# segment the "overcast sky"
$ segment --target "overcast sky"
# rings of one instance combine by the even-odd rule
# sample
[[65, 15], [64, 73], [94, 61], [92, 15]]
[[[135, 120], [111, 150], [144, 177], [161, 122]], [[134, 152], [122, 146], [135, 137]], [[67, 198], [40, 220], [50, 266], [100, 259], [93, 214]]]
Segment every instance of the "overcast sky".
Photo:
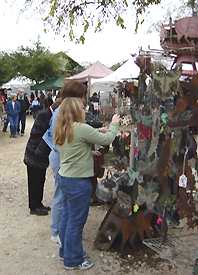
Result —
[[[170, 10], [177, 6], [178, 2], [183, 0], [162, 0], [162, 6], [152, 8], [151, 12], [146, 17], [146, 23], [141, 27], [140, 27], [137, 35], [134, 34], [134, 18], [133, 13], [126, 14], [127, 30], [122, 30], [113, 24], [106, 25], [101, 33], [95, 34], [91, 32], [87, 34], [85, 45], [77, 45], [68, 41], [64, 41], [61, 36], [55, 36], [52, 32], [44, 33], [43, 29], [44, 29], [42, 21], [39, 15], [31, 12], [20, 14], [20, 9], [24, 0], [7, 0], [7, 5], [4, 1], [0, 0], [0, 50], [13, 50], [22, 45], [24, 46], [29, 45], [39, 37], [42, 43], [52, 51], [65, 51], [73, 58], [80, 63], [92, 63], [98, 60], [106, 65], [110, 66], [118, 62], [126, 59], [132, 53], [137, 52], [139, 47], [141, 46], [146, 49], [149, 45], [153, 48], [159, 48], [160, 46], [158, 33], [153, 30], [148, 34], [147, 32], [152, 23], [157, 22], [165, 17], [165, 10]], [[19, 4], [10, 5], [10, 2], [14, 2]]]

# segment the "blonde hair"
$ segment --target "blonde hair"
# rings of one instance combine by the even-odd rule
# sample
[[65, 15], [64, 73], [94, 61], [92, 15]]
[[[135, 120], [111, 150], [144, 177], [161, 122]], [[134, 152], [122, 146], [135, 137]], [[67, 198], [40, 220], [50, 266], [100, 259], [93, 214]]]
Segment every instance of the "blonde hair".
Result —
[[60, 106], [60, 109], [57, 117], [57, 121], [54, 134], [54, 138], [55, 144], [61, 145], [65, 144], [64, 143], [66, 139], [69, 144], [73, 141], [74, 136], [73, 129], [73, 123], [76, 122], [84, 122], [85, 119], [84, 115], [82, 99], [78, 98], [70, 97], [69, 98], [65, 98], [62, 102]]

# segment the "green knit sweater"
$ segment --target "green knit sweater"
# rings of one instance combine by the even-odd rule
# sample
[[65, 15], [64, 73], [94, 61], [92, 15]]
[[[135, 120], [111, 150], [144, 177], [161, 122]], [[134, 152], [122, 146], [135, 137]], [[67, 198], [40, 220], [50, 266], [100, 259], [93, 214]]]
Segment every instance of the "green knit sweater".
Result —
[[120, 125], [116, 123], [112, 123], [107, 133], [100, 133], [98, 129], [94, 129], [94, 128], [84, 123], [74, 123], [74, 140], [70, 143], [66, 142], [61, 146], [57, 146], [60, 153], [60, 167], [59, 174], [64, 177], [81, 178], [85, 178], [94, 176], [94, 167], [92, 151], [92, 144], [104, 145], [108, 145], [112, 143], [117, 134]]

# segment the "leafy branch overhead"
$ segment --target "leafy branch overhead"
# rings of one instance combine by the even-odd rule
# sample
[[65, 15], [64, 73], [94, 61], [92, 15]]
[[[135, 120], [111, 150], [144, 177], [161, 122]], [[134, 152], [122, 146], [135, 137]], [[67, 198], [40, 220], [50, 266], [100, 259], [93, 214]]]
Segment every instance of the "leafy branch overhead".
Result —
[[127, 9], [131, 8], [136, 11], [136, 29], [142, 21], [142, 16], [146, 10], [150, 5], [154, 5], [159, 4], [162, 0], [132, 0], [132, 2], [127, 0], [95, 0], [97, 1], [88, 0], [26, 0], [26, 4], [32, 6], [30, 5], [36, 4], [37, 9], [42, 9], [47, 15], [43, 18], [47, 26], [50, 25], [56, 33], [62, 33], [64, 36], [69, 35], [70, 39], [79, 42], [84, 43], [85, 39], [85, 34], [89, 28], [93, 28], [96, 32], [100, 31], [105, 24], [112, 20], [119, 26], [125, 29], [124, 13]]

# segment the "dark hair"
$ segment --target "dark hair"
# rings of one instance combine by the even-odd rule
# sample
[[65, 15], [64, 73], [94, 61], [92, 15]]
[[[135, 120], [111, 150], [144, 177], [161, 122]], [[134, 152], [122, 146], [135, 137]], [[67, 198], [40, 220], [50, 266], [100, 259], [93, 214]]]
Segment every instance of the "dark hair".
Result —
[[48, 97], [44, 99], [44, 106], [46, 109], [50, 107], [53, 103], [53, 101], [51, 97]]
[[66, 80], [62, 89], [60, 93], [60, 96], [61, 100], [62, 100], [67, 97], [72, 97], [81, 98], [86, 97], [87, 91], [87, 86], [82, 83], [75, 80]]

